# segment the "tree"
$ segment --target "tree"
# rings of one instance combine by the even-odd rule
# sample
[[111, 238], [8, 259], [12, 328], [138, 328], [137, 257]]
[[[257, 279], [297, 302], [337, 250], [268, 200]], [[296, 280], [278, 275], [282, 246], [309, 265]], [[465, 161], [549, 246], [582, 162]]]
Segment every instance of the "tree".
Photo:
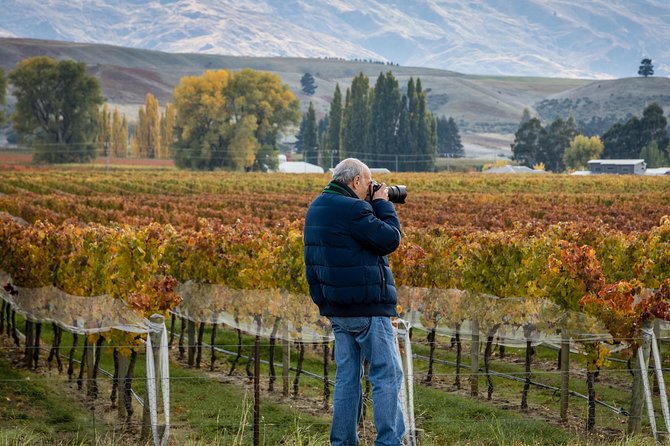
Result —
[[658, 143], [655, 141], [653, 141], [642, 149], [639, 155], [639, 158], [644, 159], [648, 168], [655, 168], [667, 166], [668, 160], [666, 154], [658, 147]]
[[531, 118], [529, 121], [521, 125], [515, 134], [515, 139], [511, 147], [513, 154], [513, 159], [527, 166], [532, 166], [540, 162], [540, 144], [541, 140], [544, 136], [545, 131], [537, 118]]
[[[4, 105], [6, 101], [7, 80], [5, 76], [2, 68], [0, 68], [0, 106]], [[0, 110], [0, 125], [3, 125], [5, 121], [5, 115], [4, 110]]]
[[112, 120], [111, 145], [110, 149], [113, 156], [121, 158], [125, 158], [127, 154], [128, 138], [128, 124], [125, 115], [121, 115], [119, 109], [115, 108], [112, 116]]
[[199, 76], [182, 77], [173, 94], [176, 112], [175, 129], [174, 159], [178, 167], [202, 169], [226, 168], [236, 170], [264, 169], [276, 163], [278, 133], [284, 132], [289, 125], [295, 125], [299, 118], [299, 104], [294, 95], [278, 76], [270, 73], [246, 69], [236, 72], [225, 70], [210, 70]]
[[657, 142], [659, 148], [663, 151], [667, 151], [668, 142], [667, 127], [667, 120], [664, 116], [662, 108], [654, 102], [645, 108], [641, 119], [634, 116], [624, 123], [618, 123], [611, 127], [603, 136], [603, 142], [605, 146], [603, 157], [609, 159], [632, 159], [637, 157], [642, 149], [653, 141]]
[[465, 153], [463, 147], [457, 125], [452, 117], [448, 119], [444, 116], [437, 119], [437, 151], [441, 156], [450, 157], [463, 157]]
[[340, 154], [341, 148], [341, 134], [343, 114], [342, 99], [339, 83], [337, 83], [335, 89], [332, 101], [330, 106], [328, 127], [326, 134], [326, 143], [325, 145], [331, 153], [334, 166], [341, 160]]
[[555, 120], [546, 128], [540, 143], [540, 152], [538, 156], [538, 161], [544, 164], [547, 170], [555, 172], [560, 172], [564, 170], [563, 156], [566, 149], [577, 134], [575, 121], [571, 116], [568, 120], [564, 121], [560, 118]]
[[159, 102], [155, 96], [150, 92], [146, 94], [145, 105], [138, 110], [138, 120], [135, 134], [133, 140], [133, 153], [140, 158], [155, 158], [163, 151], [161, 147], [161, 128], [159, 110]]
[[412, 78], [409, 79], [407, 93], [408, 99], [411, 149], [404, 164], [404, 170], [417, 171], [429, 171], [434, 170], [437, 140], [435, 119], [427, 108], [427, 97], [422, 88], [421, 80], [418, 77], [415, 85]]
[[48, 57], [38, 56], [21, 61], [9, 76], [16, 102], [16, 110], [12, 117], [12, 125], [15, 131], [26, 140], [36, 143], [34, 161], [55, 163], [88, 161], [95, 156], [95, 139], [97, 131], [98, 108], [103, 102], [98, 81], [87, 73], [85, 64], [66, 60], [58, 62]]
[[313, 164], [318, 164], [318, 132], [316, 114], [312, 103], [311, 101], [308, 110], [304, 117], [305, 121], [302, 138], [302, 143], [304, 151], [304, 161]]
[[524, 108], [522, 114], [522, 116], [520, 122], [520, 126], [524, 124], [530, 120], [531, 118], [530, 112], [528, 108]]
[[368, 140], [369, 162], [376, 167], [394, 168], [395, 157], [398, 153], [396, 134], [401, 103], [398, 83], [390, 71], [385, 74], [380, 73], [371, 95], [371, 104]]
[[645, 77], [652, 76], [654, 73], [652, 61], [650, 58], [644, 58], [641, 62], [638, 71], [638, 75], [644, 76]]
[[147, 157], [147, 145], [142, 141], [146, 141], [147, 137], [145, 136], [146, 130], [146, 115], [144, 106], [140, 106], [138, 110], [138, 119], [134, 129], [134, 134], [131, 140], [131, 151], [134, 158], [138, 159]]
[[647, 147], [652, 142], [657, 142], [658, 146], [661, 150], [667, 150], [669, 141], [667, 130], [667, 121], [662, 108], [655, 102], [649, 105], [644, 109], [642, 117], [640, 121], [640, 134], [639, 147]]
[[164, 111], [161, 115], [160, 124], [160, 142], [161, 140], [160, 149], [158, 155], [159, 158], [169, 158], [171, 154], [171, 147], [175, 140], [174, 137], [174, 130], [176, 115], [174, 105], [171, 103], [167, 103], [165, 107]]
[[98, 152], [105, 156], [109, 156], [109, 151], [112, 131], [111, 116], [111, 112], [110, 112], [107, 104], [105, 102], [98, 115], [98, 130], [96, 139]]
[[302, 76], [300, 83], [301, 82], [302, 91], [308, 95], [313, 95], [315, 92], [317, 87], [316, 86], [314, 77], [308, 72]]
[[605, 147], [598, 136], [589, 137], [582, 135], [576, 135], [570, 143], [563, 156], [563, 162], [568, 169], [583, 170], [588, 167], [588, 161], [594, 159], [599, 159]]
[[352, 156], [359, 158], [364, 162], [368, 161], [366, 157], [368, 153], [367, 139], [367, 135], [369, 123], [369, 101], [370, 97], [369, 79], [362, 72], [352, 80], [351, 87], [347, 89], [344, 113], [343, 114], [342, 145], [342, 151], [341, 158]]

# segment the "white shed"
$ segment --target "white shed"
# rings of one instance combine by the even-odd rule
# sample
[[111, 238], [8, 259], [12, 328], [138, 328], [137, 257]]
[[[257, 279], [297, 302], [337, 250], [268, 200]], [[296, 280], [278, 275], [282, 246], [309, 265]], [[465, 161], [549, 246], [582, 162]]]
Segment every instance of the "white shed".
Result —
[[320, 166], [309, 163], [303, 162], [285, 162], [279, 163], [278, 167], [278, 171], [282, 173], [298, 173], [302, 174], [307, 173], [318, 173], [323, 174], [324, 170]]

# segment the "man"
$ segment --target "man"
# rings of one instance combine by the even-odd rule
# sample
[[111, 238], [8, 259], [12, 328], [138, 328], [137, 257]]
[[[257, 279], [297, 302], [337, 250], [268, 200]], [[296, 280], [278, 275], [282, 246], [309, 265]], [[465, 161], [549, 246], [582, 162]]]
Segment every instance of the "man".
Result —
[[375, 446], [400, 446], [405, 429], [399, 396], [403, 378], [401, 364], [394, 337], [390, 317], [396, 316], [397, 295], [387, 256], [398, 248], [401, 238], [400, 223], [392, 203], [388, 201], [388, 190], [385, 184], [372, 193], [370, 170], [365, 164], [353, 157], [339, 163], [333, 171], [332, 180], [311, 204], [307, 212], [304, 232], [306, 275], [312, 299], [319, 306], [320, 314], [330, 319], [335, 339], [336, 379], [333, 402], [333, 419], [330, 439], [333, 446], [358, 446], [357, 426], [361, 415], [362, 401], [361, 379], [363, 374], [363, 359], [369, 362], [369, 377], [372, 387], [374, 418], [377, 434]]

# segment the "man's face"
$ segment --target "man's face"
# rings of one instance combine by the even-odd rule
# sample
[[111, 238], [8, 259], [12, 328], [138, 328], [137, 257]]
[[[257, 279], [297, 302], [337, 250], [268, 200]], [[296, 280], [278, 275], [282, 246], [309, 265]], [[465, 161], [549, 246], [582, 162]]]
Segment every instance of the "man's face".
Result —
[[365, 168], [361, 175], [356, 176], [353, 181], [352, 189], [356, 194], [359, 198], [364, 200], [368, 194], [370, 186], [372, 179], [370, 170]]

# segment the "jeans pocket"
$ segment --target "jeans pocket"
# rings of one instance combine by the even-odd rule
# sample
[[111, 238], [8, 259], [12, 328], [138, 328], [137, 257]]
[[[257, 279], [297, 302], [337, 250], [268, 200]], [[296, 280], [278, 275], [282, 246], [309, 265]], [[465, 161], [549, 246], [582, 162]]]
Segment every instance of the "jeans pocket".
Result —
[[336, 326], [345, 331], [352, 333], [359, 333], [364, 331], [368, 329], [370, 325], [371, 321], [371, 317], [339, 317], [333, 316], [329, 317], [331, 324], [335, 327]]

